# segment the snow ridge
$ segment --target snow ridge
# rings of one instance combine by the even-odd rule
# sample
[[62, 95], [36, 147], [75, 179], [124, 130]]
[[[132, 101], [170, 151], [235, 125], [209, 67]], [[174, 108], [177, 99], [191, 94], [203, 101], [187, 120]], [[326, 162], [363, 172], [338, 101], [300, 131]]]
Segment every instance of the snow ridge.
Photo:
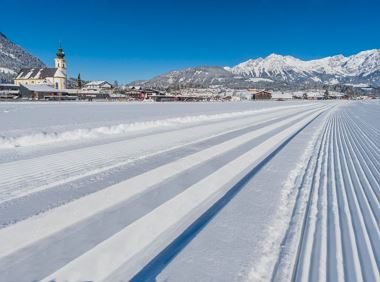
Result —
[[[259, 110], [252, 110], [236, 112], [232, 112], [209, 115], [186, 116], [182, 117], [148, 121], [122, 124], [92, 128], [83, 128], [65, 131], [63, 132], [41, 132], [22, 136], [12, 137], [0, 136], [0, 149], [41, 145], [69, 141], [76, 141], [88, 139], [93, 139], [116, 135], [126, 134], [130, 132], [142, 131], [151, 129], [168, 127], [176, 127], [176, 126], [202, 122], [207, 121], [214, 121], [232, 118], [247, 116], [259, 113], [261, 112], [272, 111], [272, 109], [263, 109]], [[281, 109], [282, 107], [277, 108]]]

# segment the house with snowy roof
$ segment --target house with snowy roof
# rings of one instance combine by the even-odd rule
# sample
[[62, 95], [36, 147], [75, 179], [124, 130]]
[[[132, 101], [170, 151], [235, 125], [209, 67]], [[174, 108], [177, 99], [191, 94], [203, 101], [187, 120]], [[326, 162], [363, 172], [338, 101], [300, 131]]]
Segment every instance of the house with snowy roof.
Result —
[[106, 91], [106, 92], [112, 89], [113, 88], [112, 84], [106, 81], [92, 81], [84, 85], [83, 91], [87, 91], [99, 92]]
[[37, 84], [31, 85], [21, 84], [20, 87], [20, 91], [21, 97], [25, 99], [36, 100], [51, 100], [55, 101], [62, 100], [75, 100], [79, 97], [76, 95], [72, 95], [65, 90], [60, 90], [46, 84]]
[[20, 70], [15, 79], [14, 82], [17, 85], [38, 85], [43, 84], [48, 85], [56, 89], [61, 90], [66, 89], [67, 73], [67, 67], [64, 53], [62, 48], [59, 48], [56, 55], [55, 62], [55, 68], [24, 68]]

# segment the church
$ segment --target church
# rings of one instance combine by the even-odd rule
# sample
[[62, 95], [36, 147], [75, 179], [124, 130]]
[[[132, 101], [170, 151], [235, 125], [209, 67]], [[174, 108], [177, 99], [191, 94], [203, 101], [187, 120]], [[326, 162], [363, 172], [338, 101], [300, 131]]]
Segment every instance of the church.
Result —
[[21, 69], [14, 81], [15, 85], [37, 85], [42, 84], [51, 86], [58, 90], [62, 90], [66, 89], [67, 71], [65, 56], [63, 49], [59, 48], [56, 55], [55, 62], [55, 68], [27, 68]]

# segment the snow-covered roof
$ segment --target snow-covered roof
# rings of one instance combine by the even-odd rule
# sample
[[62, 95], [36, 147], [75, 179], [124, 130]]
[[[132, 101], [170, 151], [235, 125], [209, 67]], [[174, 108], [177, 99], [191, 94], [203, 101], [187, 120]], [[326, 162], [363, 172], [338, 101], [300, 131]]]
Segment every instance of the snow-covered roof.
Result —
[[142, 86], [128, 86], [128, 89], [135, 90], [142, 90]]
[[16, 78], [17, 79], [44, 79], [48, 77], [54, 77], [57, 70], [56, 68], [23, 68], [25, 69], [21, 69]]
[[63, 92], [57, 89], [45, 84], [28, 85], [22, 84], [22, 86], [31, 91], [38, 92], [45, 92], [54, 93]]
[[60, 78], [65, 78], [66, 76], [66, 75], [61, 69], [57, 69], [57, 70], [54, 76]]
[[264, 93], [270, 93], [271, 95], [271, 92], [270, 91], [262, 90], [251, 90], [251, 93], [255, 95], [255, 94]]
[[84, 86], [90, 87], [88, 86], [104, 86], [106, 84], [110, 85], [111, 86], [112, 86], [109, 82], [105, 81], [92, 81], [88, 83]]

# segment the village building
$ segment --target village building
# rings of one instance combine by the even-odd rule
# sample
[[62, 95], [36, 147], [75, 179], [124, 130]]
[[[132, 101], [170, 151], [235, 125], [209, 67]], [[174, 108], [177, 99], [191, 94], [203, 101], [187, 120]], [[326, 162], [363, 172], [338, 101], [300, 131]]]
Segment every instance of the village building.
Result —
[[85, 85], [82, 90], [85, 92], [107, 92], [111, 91], [113, 87], [112, 84], [106, 81], [92, 81], [86, 84]]
[[166, 92], [161, 91], [159, 90], [148, 88], [143, 88], [140, 86], [130, 86], [125, 90], [124, 91], [127, 97], [131, 100], [156, 100], [156, 97], [158, 97], [158, 101], [161, 98], [157, 96], [166, 96]]
[[254, 100], [268, 100], [272, 99], [272, 94], [271, 92], [262, 90], [263, 91], [259, 91], [252, 93], [251, 99]]
[[56, 89], [61, 90], [66, 89], [67, 73], [67, 67], [64, 53], [62, 48], [59, 48], [56, 55], [55, 62], [55, 68], [22, 68], [15, 78], [14, 83], [17, 85], [39, 85], [43, 84], [48, 85]]
[[60, 90], [46, 84], [29, 85], [25, 85], [21, 84], [20, 87], [20, 93], [22, 97], [27, 99], [34, 100], [57, 100], [55, 101], [62, 100], [76, 100], [78, 96], [74, 95], [70, 95], [66, 90]]
[[19, 98], [20, 90], [18, 85], [10, 84], [0, 84], [0, 100], [11, 100]]

